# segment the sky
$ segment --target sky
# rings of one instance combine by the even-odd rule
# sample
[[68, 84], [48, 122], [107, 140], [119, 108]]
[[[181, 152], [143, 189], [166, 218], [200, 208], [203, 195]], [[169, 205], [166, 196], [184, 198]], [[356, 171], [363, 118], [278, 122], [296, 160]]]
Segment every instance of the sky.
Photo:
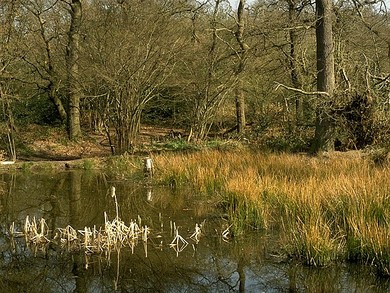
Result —
[[[237, 8], [239, 1], [240, 0], [229, 0], [229, 1], [232, 6], [232, 8]], [[250, 4], [256, 1], [254, 0], [247, 0], [246, 3], [248, 4]]]
[[[233, 8], [237, 8], [239, 1], [240, 0], [227, 0], [231, 3], [232, 7]], [[388, 9], [389, 9], [390, 5], [390, 0], [386, 0], [383, 2], [385, 2]], [[246, 0], [247, 4], [251, 4], [255, 2], [257, 0], [247, 0], [247, 2]]]

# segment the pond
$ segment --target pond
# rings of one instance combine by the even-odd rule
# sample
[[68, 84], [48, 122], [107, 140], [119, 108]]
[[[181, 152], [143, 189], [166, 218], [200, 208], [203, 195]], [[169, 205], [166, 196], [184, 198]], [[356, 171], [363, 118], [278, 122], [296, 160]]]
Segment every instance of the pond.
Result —
[[[376, 277], [369, 268], [353, 265], [336, 265], [325, 268], [308, 267], [281, 257], [278, 248], [278, 238], [276, 232], [255, 232], [236, 237], [229, 233], [229, 224], [208, 200], [192, 190], [180, 190], [154, 186], [150, 188], [142, 182], [116, 181], [104, 173], [71, 170], [60, 172], [18, 172], [0, 174], [0, 292], [389, 292], [389, 282]], [[83, 232], [87, 227], [101, 234], [109, 222], [113, 224], [116, 219], [128, 227], [131, 223], [147, 232], [146, 236], [110, 249], [101, 244], [101, 249], [92, 250], [83, 245]], [[35, 243], [33, 238], [26, 239], [22, 234], [27, 223], [41, 223], [43, 218], [47, 241], [42, 245]], [[73, 227], [79, 236], [78, 248], [58, 239], [58, 233], [66, 227]]]

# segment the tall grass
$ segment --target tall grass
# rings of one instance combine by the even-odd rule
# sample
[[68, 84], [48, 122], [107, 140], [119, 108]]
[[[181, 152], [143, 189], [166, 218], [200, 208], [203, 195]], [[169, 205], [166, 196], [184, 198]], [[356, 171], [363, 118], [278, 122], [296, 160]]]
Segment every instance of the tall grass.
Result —
[[390, 196], [390, 168], [382, 166], [378, 167], [360, 155], [311, 157], [303, 155], [281, 154], [265, 154], [241, 149], [233, 151], [214, 151], [210, 150], [187, 154], [161, 154], [154, 157], [159, 181], [167, 183], [175, 182], [175, 186], [189, 186], [208, 196], [217, 198], [220, 204], [226, 211], [235, 233], [241, 233], [248, 229], [280, 229], [282, 247], [287, 255], [298, 258], [310, 265], [323, 266], [340, 259], [368, 262], [376, 266], [381, 274], [390, 276], [390, 242], [389, 238]]

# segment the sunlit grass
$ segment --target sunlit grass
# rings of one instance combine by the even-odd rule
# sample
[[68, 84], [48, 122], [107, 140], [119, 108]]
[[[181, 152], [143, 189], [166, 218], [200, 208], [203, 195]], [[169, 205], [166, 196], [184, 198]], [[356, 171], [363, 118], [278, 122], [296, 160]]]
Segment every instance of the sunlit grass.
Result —
[[342, 259], [368, 260], [377, 267], [382, 274], [389, 275], [389, 263], [390, 169], [385, 166], [378, 167], [369, 160], [356, 153], [352, 155], [331, 155], [319, 157], [311, 157], [304, 155], [280, 154], [264, 154], [241, 149], [228, 151], [213, 151], [207, 150], [186, 154], [158, 154], [154, 159], [159, 181], [163, 183], [175, 182], [175, 186], [189, 185], [205, 195], [219, 198], [221, 206], [225, 209], [232, 225], [233, 233], [241, 233], [248, 229], [280, 229], [282, 246], [288, 255], [301, 259], [307, 264], [321, 266]]

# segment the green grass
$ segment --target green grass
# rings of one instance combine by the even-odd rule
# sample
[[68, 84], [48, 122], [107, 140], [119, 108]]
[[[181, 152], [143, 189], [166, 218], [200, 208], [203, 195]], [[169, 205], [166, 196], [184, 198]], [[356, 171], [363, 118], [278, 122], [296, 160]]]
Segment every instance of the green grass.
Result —
[[143, 179], [143, 162], [142, 158], [137, 157], [127, 154], [122, 154], [124, 155], [109, 157], [105, 164], [105, 168], [108, 173], [114, 177], [118, 179]]
[[92, 170], [94, 168], [94, 164], [92, 160], [86, 159], [84, 159], [83, 162], [83, 168], [86, 170]]

